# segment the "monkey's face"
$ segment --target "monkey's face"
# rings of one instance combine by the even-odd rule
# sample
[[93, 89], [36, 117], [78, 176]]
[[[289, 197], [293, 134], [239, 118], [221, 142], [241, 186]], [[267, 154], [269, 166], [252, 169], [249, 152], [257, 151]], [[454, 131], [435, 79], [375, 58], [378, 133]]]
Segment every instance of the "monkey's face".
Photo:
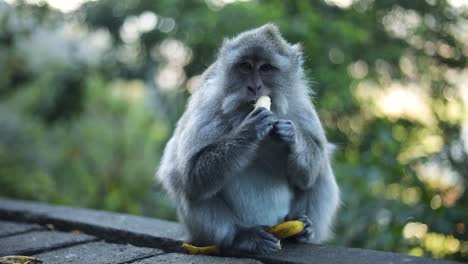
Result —
[[273, 98], [283, 91], [283, 82], [285, 73], [282, 67], [284, 67], [284, 62], [279, 61], [279, 54], [275, 54], [275, 49], [267, 49], [264, 47], [256, 46], [246, 48], [238, 53], [236, 57], [232, 61], [228, 70], [227, 82], [226, 86], [230, 93], [237, 94], [241, 104], [246, 104], [253, 105], [260, 96], [269, 96]]
[[253, 105], [259, 97], [264, 95], [269, 96], [271, 93], [271, 82], [272, 76], [279, 70], [268, 61], [263, 58], [255, 57], [245, 57], [240, 60], [234, 67], [233, 71], [237, 77], [236, 79], [240, 81], [239, 87], [243, 100], [248, 103]]
[[301, 80], [302, 72], [302, 54], [300, 45], [291, 45], [283, 38], [276, 27], [270, 24], [243, 33], [232, 39], [226, 39], [221, 48], [217, 63], [221, 74], [219, 75], [221, 82], [222, 90], [220, 91], [223, 97], [222, 109], [226, 113], [241, 110], [252, 110], [250, 104], [254, 103], [259, 97], [265, 95], [270, 97], [272, 110], [278, 113], [286, 113], [288, 106], [288, 99], [294, 92], [294, 87], [298, 87], [297, 82]]

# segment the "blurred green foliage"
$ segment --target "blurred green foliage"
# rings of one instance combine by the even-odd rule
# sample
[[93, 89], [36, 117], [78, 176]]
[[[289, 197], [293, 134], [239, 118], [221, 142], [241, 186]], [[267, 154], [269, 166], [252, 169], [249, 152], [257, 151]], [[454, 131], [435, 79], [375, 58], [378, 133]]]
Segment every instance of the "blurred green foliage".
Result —
[[334, 244], [462, 260], [468, 260], [468, 99], [467, 38], [468, 18], [467, 5], [457, 6], [457, 1], [434, 0], [418, 1], [327, 0], [323, 1], [233, 1], [211, 0], [202, 1], [160, 0], [118, 1], [101, 0], [86, 3], [74, 12], [64, 14], [44, 4], [36, 5], [18, 1], [14, 4], [0, 3], [0, 187], [0, 195], [146, 215], [174, 220], [175, 212], [167, 197], [152, 180], [164, 145], [184, 107], [197, 76], [211, 63], [223, 38], [269, 22], [275, 22], [290, 42], [302, 42], [306, 56], [305, 66], [315, 94], [314, 100], [330, 140], [338, 145], [334, 168], [342, 191], [343, 205], [338, 216]]

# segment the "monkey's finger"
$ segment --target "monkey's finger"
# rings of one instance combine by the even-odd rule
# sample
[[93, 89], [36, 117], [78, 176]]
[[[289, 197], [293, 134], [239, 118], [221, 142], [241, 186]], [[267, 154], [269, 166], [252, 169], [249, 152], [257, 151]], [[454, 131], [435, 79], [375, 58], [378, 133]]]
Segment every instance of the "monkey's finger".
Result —
[[265, 118], [264, 120], [265, 120], [271, 124], [273, 127], [275, 122], [276, 122], [277, 118], [274, 114], [271, 114], [271, 115]]
[[264, 117], [258, 118], [257, 120], [257, 124], [267, 124], [272, 126], [273, 128], [274, 118], [271, 116], [266, 116]]
[[301, 236], [305, 234], [313, 233], [313, 229], [311, 225], [306, 225], [305, 223], [304, 228], [301, 232], [296, 235], [297, 236]]
[[276, 121], [275, 124], [275, 126], [280, 127], [293, 127], [295, 126], [291, 123], [280, 122]]
[[286, 134], [282, 135], [282, 138], [285, 140], [290, 141], [294, 141], [295, 139], [295, 134], [293, 133], [289, 134]]
[[290, 120], [283, 119], [279, 119], [279, 121], [278, 119], [276, 123], [279, 125], [284, 124], [286, 124], [293, 125], [292, 121]]
[[272, 123], [268, 120], [264, 120], [260, 122], [256, 125], [261, 129], [264, 129], [268, 131], [269, 132], [275, 129], [274, 128], [274, 127]]
[[301, 243], [310, 243], [313, 239], [314, 235], [313, 231], [312, 233], [307, 233], [300, 235], [296, 236], [295, 239], [297, 241]]
[[277, 131], [286, 132], [295, 133], [296, 129], [295, 131], [294, 127], [285, 125], [276, 125], [274, 126]]
[[267, 135], [270, 134], [273, 129], [273, 126], [270, 124], [264, 124], [266, 125], [262, 125], [258, 126], [257, 130], [257, 134], [258, 138], [262, 139], [263, 138]]
[[303, 222], [305, 227], [312, 226], [312, 222], [308, 216], [306, 215], [302, 215], [296, 219]]
[[272, 128], [273, 128], [273, 124], [274, 120], [273, 117], [266, 117], [262, 119], [257, 122], [257, 125], [263, 127], [268, 126]]
[[277, 130], [276, 134], [278, 135], [279, 139], [287, 142], [294, 142], [295, 140], [295, 133], [285, 132], [278, 132]]
[[287, 128], [277, 128], [275, 129], [278, 133], [278, 134], [286, 136], [293, 136], [295, 135], [295, 131], [291, 129]]
[[258, 122], [263, 120], [266, 119], [272, 119], [269, 121], [273, 124], [275, 120], [273, 113], [269, 112], [262, 112], [255, 116], [255, 118]]
[[265, 230], [261, 230], [263, 231], [259, 232], [260, 236], [265, 239], [265, 240], [270, 241], [274, 243], [276, 243], [280, 240], [273, 235], [269, 233]]
[[263, 255], [267, 254], [270, 254], [277, 251], [281, 250], [281, 246], [278, 242], [278, 244], [272, 245], [268, 245], [260, 247], [259, 248], [259, 249], [254, 253]]
[[251, 112], [248, 114], [253, 117], [258, 115], [262, 113], [272, 113], [265, 108], [263, 107], [259, 107], [257, 108], [256, 108]]
[[298, 219], [296, 220], [300, 221], [304, 223], [304, 228], [301, 232], [297, 234], [297, 237], [301, 237], [303, 236], [310, 237], [314, 232], [311, 221], [307, 215], [302, 215], [296, 218]]
[[276, 129], [280, 129], [289, 130], [295, 131], [296, 129], [296, 128], [293, 124], [287, 123], [281, 123], [275, 122], [274, 125]]
[[312, 240], [315, 235], [315, 231], [312, 226], [308, 225], [310, 226], [305, 227], [303, 231], [295, 236], [295, 237], [297, 241], [306, 243]]
[[281, 244], [279, 240], [276, 242], [269, 241], [265, 240], [261, 241], [259, 241], [256, 246], [257, 252], [258, 253], [264, 254], [273, 252], [277, 251], [281, 249]]

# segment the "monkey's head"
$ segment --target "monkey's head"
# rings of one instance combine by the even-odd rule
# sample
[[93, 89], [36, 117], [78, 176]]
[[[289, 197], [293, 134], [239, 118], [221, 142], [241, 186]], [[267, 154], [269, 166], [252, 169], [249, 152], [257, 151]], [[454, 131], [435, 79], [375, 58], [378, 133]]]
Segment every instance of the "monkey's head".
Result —
[[226, 112], [245, 109], [247, 111], [251, 110], [252, 106], [259, 97], [265, 95], [270, 96], [272, 100], [272, 111], [280, 112], [286, 112], [288, 107], [288, 96], [294, 96], [294, 90], [297, 85], [298, 80], [302, 80], [302, 53], [300, 44], [291, 45], [282, 37], [277, 27], [272, 24], [267, 24], [261, 27], [244, 32], [237, 36], [231, 39], [225, 39], [221, 48], [217, 62], [217, 66], [222, 67], [221, 86], [225, 96], [223, 100], [223, 111]]

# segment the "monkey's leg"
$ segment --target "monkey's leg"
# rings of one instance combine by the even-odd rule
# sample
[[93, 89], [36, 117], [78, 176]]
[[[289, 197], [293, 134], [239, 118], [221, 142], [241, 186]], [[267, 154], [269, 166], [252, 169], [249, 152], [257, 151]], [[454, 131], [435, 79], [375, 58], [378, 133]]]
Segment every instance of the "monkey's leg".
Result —
[[197, 246], [208, 246], [212, 245], [223, 246], [231, 245], [235, 235], [238, 222], [237, 218], [228, 207], [224, 201], [220, 198], [218, 194], [208, 199], [194, 202], [189, 202], [188, 209], [180, 213], [188, 234], [187, 242]]
[[222, 253], [269, 253], [280, 249], [278, 239], [271, 234], [267, 232], [263, 226], [249, 227], [243, 226], [223, 199], [218, 194], [212, 198], [191, 204], [189, 211], [185, 212], [183, 216], [183, 220], [188, 232], [188, 243], [198, 246], [205, 246], [216, 245], [220, 247]]
[[300, 242], [311, 243], [319, 243], [329, 238], [331, 232], [330, 228], [339, 203], [339, 190], [330, 166], [329, 165], [324, 168], [314, 184], [310, 189], [304, 191], [300, 190], [296, 190], [295, 196], [292, 203], [292, 208], [287, 218], [289, 220], [302, 220], [305, 224], [304, 231], [295, 238]]

